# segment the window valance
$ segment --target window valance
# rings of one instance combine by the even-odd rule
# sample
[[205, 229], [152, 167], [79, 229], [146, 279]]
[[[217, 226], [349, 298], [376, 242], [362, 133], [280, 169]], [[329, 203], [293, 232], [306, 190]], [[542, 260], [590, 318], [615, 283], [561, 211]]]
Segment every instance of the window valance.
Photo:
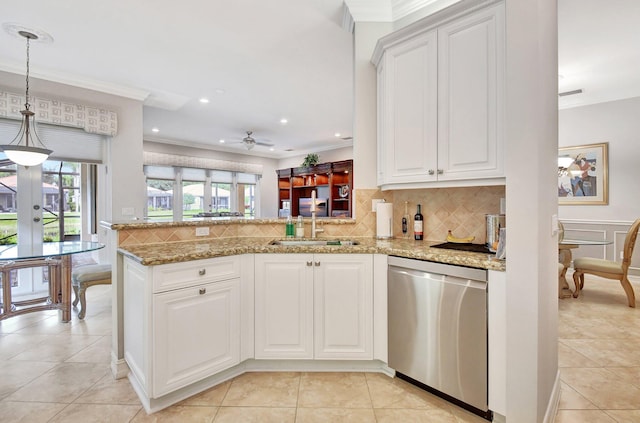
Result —
[[222, 170], [262, 175], [263, 171], [263, 165], [259, 164], [238, 162], [217, 159], [197, 157], [169, 154], [144, 151], [143, 154], [143, 165], [184, 167], [193, 168]]
[[[35, 119], [37, 123], [47, 123], [55, 125], [80, 128], [89, 133], [112, 136], [117, 134], [117, 113], [110, 110], [62, 101], [30, 97], [31, 110], [35, 113]], [[24, 95], [0, 91], [0, 117], [5, 117], [11, 119], [22, 119], [20, 111], [24, 109]]]

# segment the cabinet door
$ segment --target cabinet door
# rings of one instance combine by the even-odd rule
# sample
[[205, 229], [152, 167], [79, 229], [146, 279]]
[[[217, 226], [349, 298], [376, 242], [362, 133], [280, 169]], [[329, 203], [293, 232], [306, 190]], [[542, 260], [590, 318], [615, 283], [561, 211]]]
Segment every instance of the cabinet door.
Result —
[[200, 380], [215, 373], [238, 364], [240, 355], [240, 299], [239, 295], [240, 279], [235, 279], [176, 290], [154, 295], [153, 303], [154, 311], [154, 324], [153, 372], [154, 376], [152, 397], [156, 398]]
[[255, 358], [286, 358], [309, 359], [313, 357], [313, 254], [256, 254], [255, 259]]
[[379, 136], [382, 147], [379, 151], [380, 161], [385, 168], [380, 176], [387, 183], [422, 182], [435, 180], [437, 145], [437, 57], [436, 32], [435, 30], [399, 44], [386, 51], [383, 63], [383, 82], [378, 85], [384, 90], [380, 113], [381, 123], [378, 130], [383, 131]]
[[373, 359], [373, 259], [371, 255], [348, 254], [341, 255], [329, 254], [314, 255], [314, 307], [315, 359]]
[[438, 31], [438, 141], [438, 180], [472, 179], [504, 176], [503, 152], [504, 56], [504, 9], [501, 5], [471, 14], [440, 27]]

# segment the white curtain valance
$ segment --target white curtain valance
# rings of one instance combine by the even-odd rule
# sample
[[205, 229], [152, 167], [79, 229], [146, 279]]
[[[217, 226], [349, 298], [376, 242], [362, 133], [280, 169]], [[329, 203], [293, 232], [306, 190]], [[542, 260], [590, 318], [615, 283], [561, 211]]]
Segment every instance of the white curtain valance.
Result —
[[[53, 100], [31, 97], [29, 101], [35, 114], [36, 123], [47, 123], [55, 125], [80, 128], [89, 133], [112, 136], [117, 134], [117, 113], [114, 111], [56, 100]], [[0, 91], [0, 117], [5, 117], [11, 119], [22, 119], [20, 111], [24, 109], [24, 95]]]
[[197, 157], [160, 153], [143, 151], [143, 165], [184, 167], [193, 168], [222, 170], [262, 175], [263, 171], [263, 165], [251, 163], [236, 162], [225, 160]]

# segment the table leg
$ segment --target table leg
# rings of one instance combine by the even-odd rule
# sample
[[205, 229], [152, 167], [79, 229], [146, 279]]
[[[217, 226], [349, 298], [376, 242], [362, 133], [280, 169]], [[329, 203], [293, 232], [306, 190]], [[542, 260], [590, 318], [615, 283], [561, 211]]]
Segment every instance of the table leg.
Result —
[[9, 268], [3, 267], [2, 272], [2, 279], [3, 301], [3, 306], [2, 315], [6, 315], [11, 312], [11, 284], [10, 277], [11, 269]]
[[62, 310], [62, 322], [69, 322], [71, 319], [71, 274], [72, 268], [71, 255], [65, 255], [61, 257], [62, 261], [62, 265], [60, 267], [60, 276], [62, 299], [61, 312]]
[[566, 274], [572, 260], [572, 256], [571, 249], [560, 249], [559, 252], [559, 259], [560, 263], [562, 263], [564, 267], [559, 277], [559, 298], [567, 298], [572, 296], [572, 292], [566, 278]]

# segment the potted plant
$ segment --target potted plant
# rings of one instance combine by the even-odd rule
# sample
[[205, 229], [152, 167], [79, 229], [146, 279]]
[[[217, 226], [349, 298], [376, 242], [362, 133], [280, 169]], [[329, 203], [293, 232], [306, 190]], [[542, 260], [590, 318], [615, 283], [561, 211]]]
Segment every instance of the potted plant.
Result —
[[315, 153], [311, 153], [304, 157], [305, 158], [302, 164], [300, 165], [303, 167], [309, 167], [317, 165], [319, 161], [319, 155]]

